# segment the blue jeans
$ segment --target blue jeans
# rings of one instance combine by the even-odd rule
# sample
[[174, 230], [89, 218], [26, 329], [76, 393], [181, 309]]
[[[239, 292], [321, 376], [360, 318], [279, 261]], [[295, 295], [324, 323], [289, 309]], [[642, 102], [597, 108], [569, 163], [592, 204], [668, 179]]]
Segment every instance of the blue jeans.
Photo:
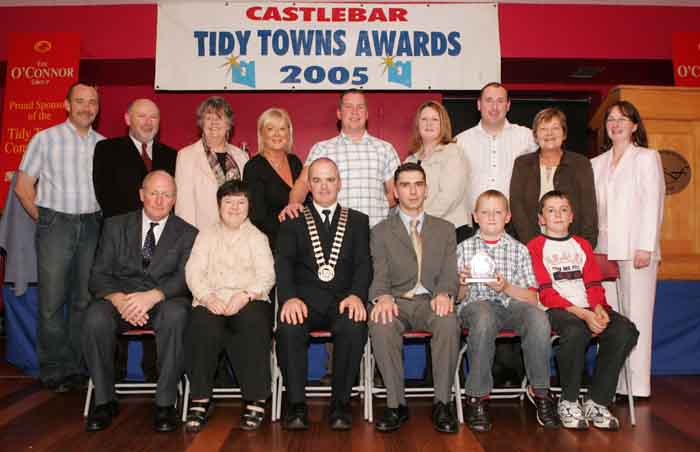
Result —
[[465, 390], [467, 395], [473, 397], [481, 397], [489, 394], [493, 387], [492, 367], [495, 353], [495, 342], [498, 332], [503, 329], [515, 330], [521, 338], [526, 372], [530, 384], [536, 389], [549, 389], [549, 366], [551, 351], [550, 334], [551, 330], [547, 314], [534, 304], [512, 300], [507, 307], [497, 301], [475, 301], [467, 303], [459, 312], [463, 327], [469, 328], [467, 356], [469, 364], [469, 372], [466, 379]]
[[101, 212], [77, 215], [61, 213], [50, 209], [39, 207], [36, 235], [39, 293], [38, 301], [39, 307], [37, 351], [41, 381], [58, 380], [74, 374], [84, 374], [84, 369], [81, 363], [82, 353], [81, 343], [82, 325], [85, 311], [91, 298], [88, 288], [88, 284], [100, 230]]

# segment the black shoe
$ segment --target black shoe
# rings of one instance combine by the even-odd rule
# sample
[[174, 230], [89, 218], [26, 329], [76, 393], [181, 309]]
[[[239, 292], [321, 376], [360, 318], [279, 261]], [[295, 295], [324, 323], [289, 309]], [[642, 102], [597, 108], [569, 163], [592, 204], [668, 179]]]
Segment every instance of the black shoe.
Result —
[[86, 420], [85, 428], [87, 432], [91, 432], [103, 430], [111, 424], [112, 418], [117, 416], [119, 412], [118, 404], [116, 400], [111, 401], [94, 407]]
[[284, 421], [283, 428], [287, 430], [307, 430], [309, 427], [308, 412], [306, 403], [302, 402], [300, 403], [296, 403], [289, 406]]
[[487, 412], [487, 401], [481, 398], [473, 397], [468, 397], [466, 405], [466, 423], [471, 430], [477, 432], [487, 432], [491, 430], [492, 425]]
[[331, 401], [331, 410], [329, 416], [329, 422], [331, 430], [349, 430], [352, 426], [352, 417], [349, 402], [335, 401]]
[[432, 419], [434, 427], [438, 432], [449, 433], [456, 433], [458, 430], [458, 425], [452, 404], [446, 404], [442, 402], [438, 402], [433, 405], [432, 415]]
[[400, 404], [398, 408], [385, 408], [382, 417], [375, 422], [375, 429], [382, 432], [388, 432], [398, 430], [401, 426], [403, 424], [409, 420], [409, 414], [408, 407]]
[[535, 396], [534, 400], [537, 412], [537, 419], [539, 424], [544, 427], [554, 429], [561, 427], [561, 422], [558, 415], [556, 405], [550, 395], [545, 396], [547, 397], [539, 397]]
[[50, 391], [57, 393], [64, 393], [69, 392], [72, 388], [70, 384], [66, 378], [57, 378], [55, 379], [48, 379], [41, 382], [43, 386]]
[[155, 407], [154, 420], [154, 430], [157, 432], [169, 432], [174, 431], [177, 427], [177, 413], [174, 406], [168, 406], [164, 407], [156, 405]]

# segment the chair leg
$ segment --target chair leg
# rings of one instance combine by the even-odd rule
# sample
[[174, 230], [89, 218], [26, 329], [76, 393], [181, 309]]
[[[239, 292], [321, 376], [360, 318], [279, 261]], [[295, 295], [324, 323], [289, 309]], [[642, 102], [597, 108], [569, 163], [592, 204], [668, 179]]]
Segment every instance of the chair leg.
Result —
[[623, 371], [625, 373], [625, 377], [626, 387], [628, 395], [628, 402], [630, 414], [630, 421], [632, 426], [636, 426], [636, 419], [634, 399], [631, 381], [631, 372], [629, 364], [629, 359], [627, 359], [624, 366]]
[[190, 388], [190, 384], [189, 380], [185, 374], [184, 379], [185, 383], [184, 390], [182, 397], [182, 423], [186, 422], [187, 413], [189, 405]]
[[364, 384], [365, 388], [364, 411], [364, 419], [368, 422], [372, 423], [373, 411], [373, 388], [372, 361], [372, 351], [370, 338], [368, 338], [365, 347], [365, 354], [362, 363], [364, 367]]
[[84, 407], [83, 416], [86, 417], [88, 416], [92, 398], [94, 389], [94, 385], [92, 380], [90, 377], [88, 384], [85, 401]]
[[462, 364], [462, 359], [463, 355], [461, 352], [458, 356], [458, 361], [457, 366], [455, 370], [454, 381], [454, 391], [457, 417], [460, 424], [464, 424], [464, 418], [462, 402], [462, 393], [460, 377], [460, 372]]

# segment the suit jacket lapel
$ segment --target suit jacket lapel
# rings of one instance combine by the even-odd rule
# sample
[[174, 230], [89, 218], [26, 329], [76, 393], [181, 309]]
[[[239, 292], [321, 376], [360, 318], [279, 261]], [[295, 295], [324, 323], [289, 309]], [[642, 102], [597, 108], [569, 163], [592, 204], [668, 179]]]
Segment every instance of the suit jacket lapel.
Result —
[[390, 225], [392, 233], [397, 237], [402, 244], [404, 244], [415, 256], [415, 251], [410, 237], [398, 213], [390, 217]]
[[178, 233], [177, 226], [173, 220], [173, 218], [169, 218], [165, 225], [165, 226], [157, 243], [152, 257], [151, 262], [148, 268], [148, 272], [152, 272], [153, 268], [157, 266], [160, 261], [162, 263], [163, 257], [172, 246], [171, 246], [177, 239]]
[[140, 210], [130, 215], [128, 222], [126, 233], [126, 244], [130, 249], [127, 258], [131, 258], [137, 261], [132, 264], [137, 268], [142, 267], [142, 244], [143, 240], [142, 233], [142, 211]]

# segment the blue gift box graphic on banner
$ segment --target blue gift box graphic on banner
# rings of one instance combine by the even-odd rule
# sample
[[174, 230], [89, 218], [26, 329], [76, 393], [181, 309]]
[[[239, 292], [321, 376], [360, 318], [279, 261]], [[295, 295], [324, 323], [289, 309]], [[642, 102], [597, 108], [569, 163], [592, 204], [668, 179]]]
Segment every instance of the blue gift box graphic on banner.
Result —
[[232, 82], [247, 86], [252, 88], [256, 88], [255, 69], [255, 62], [253, 61], [246, 62], [238, 59], [238, 57], [233, 56], [228, 58], [225, 63], [219, 67], [227, 67], [226, 76], [230, 71], [232, 78]]
[[232, 81], [255, 89], [255, 61], [248, 62], [240, 61], [238, 65], [232, 67]]
[[392, 83], [396, 83], [410, 88], [412, 85], [412, 63], [409, 61], [402, 61], [394, 59], [395, 58], [391, 56], [383, 58], [384, 72], [388, 72], [388, 81]]

